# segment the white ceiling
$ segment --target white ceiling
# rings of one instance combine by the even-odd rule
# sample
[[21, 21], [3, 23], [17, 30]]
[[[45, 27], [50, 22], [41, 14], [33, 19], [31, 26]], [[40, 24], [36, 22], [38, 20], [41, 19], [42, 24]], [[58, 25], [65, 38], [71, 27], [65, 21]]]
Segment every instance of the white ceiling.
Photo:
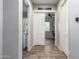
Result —
[[53, 5], [58, 4], [56, 3], [60, 0], [31, 0], [33, 4], [45, 5]]

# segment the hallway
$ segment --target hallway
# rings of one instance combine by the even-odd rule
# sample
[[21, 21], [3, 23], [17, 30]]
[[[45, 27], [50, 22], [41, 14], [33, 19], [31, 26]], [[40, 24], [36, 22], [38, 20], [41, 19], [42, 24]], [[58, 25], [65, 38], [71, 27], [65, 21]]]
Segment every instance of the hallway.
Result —
[[23, 53], [23, 57], [25, 57], [22, 59], [67, 59], [64, 53], [63, 52], [58, 50], [54, 44], [54, 41], [51, 39], [47, 39], [46, 42], [46, 46], [34, 46], [30, 52], [26, 52], [26, 49]]
[[[79, 9], [78, 4], [79, 6], [79, 0], [0, 0], [0, 59], [79, 59], [79, 27]], [[50, 24], [50, 23], [45, 21], [45, 13], [54, 13], [51, 15], [56, 14], [54, 15], [55, 19], [55, 36], [55, 43], [50, 39], [46, 41], [45, 38], [45, 32], [50, 30], [49, 26]], [[49, 21], [52, 23], [53, 25], [53, 21]], [[53, 17], [50, 15], [49, 15], [49, 16]], [[24, 48], [28, 47], [27, 48], [27, 49]], [[48, 33], [51, 34], [53, 33]], [[25, 49], [24, 51], [22, 50]], [[23, 5], [24, 3], [24, 7]], [[53, 32], [52, 30], [51, 32]], [[22, 58], [23, 57], [25, 58]]]

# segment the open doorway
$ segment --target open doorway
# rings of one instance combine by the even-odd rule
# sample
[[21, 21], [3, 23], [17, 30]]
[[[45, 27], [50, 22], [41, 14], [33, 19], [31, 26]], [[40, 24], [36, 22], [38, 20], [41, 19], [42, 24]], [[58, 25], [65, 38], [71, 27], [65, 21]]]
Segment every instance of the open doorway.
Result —
[[54, 45], [55, 43], [55, 13], [52, 13], [48, 12], [49, 13], [46, 13], [45, 20], [46, 26], [45, 37], [46, 45], [49, 41], [50, 44], [51, 41]]
[[28, 48], [27, 44], [28, 38], [28, 6], [24, 0], [23, 0], [23, 4], [22, 7], [23, 5], [22, 16], [22, 51], [23, 55], [22, 53], [22, 58], [24, 59], [25, 53], [26, 52]]

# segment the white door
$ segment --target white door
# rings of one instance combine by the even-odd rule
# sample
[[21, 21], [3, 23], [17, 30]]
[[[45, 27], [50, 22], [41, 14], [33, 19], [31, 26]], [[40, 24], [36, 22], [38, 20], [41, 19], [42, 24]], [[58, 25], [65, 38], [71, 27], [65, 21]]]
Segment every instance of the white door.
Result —
[[45, 13], [33, 13], [33, 44], [36, 45], [45, 45]]
[[60, 48], [67, 53], [69, 52], [69, 44], [68, 31], [68, 2], [66, 2], [62, 5], [64, 6], [61, 6], [61, 11], [62, 11], [60, 15], [60, 20], [61, 18], [60, 23]]

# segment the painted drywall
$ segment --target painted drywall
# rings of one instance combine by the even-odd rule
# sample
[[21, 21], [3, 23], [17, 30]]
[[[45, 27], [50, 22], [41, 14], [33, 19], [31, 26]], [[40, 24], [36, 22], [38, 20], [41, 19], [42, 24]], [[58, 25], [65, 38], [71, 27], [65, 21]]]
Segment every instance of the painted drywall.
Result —
[[[68, 2], [64, 2], [66, 3], [61, 7], [61, 11], [62, 11], [60, 15], [60, 20], [61, 18], [60, 23], [60, 40], [61, 38], [60, 43], [61, 48], [67, 55], [68, 57], [69, 51], [69, 38], [68, 34], [69, 36], [68, 31]], [[63, 18], [62, 16], [63, 14]]]
[[60, 13], [61, 9], [60, 11], [61, 2], [60, 0], [57, 6], [56, 13], [55, 12], [56, 16], [55, 19], [56, 17], [56, 23], [57, 23], [55, 28], [57, 29], [56, 32], [57, 33], [55, 41], [55, 45], [58, 47], [60, 47], [60, 15], [61, 11]]
[[55, 10], [56, 8], [56, 6], [54, 5], [40, 5], [34, 4], [33, 7], [34, 5], [33, 9], [35, 9], [35, 10], [39, 8], [51, 8]]
[[32, 47], [33, 43], [33, 18], [32, 20], [33, 13], [33, 8], [32, 4], [30, 0], [26, 0], [29, 5], [28, 12], [28, 38], [27, 43], [28, 51], [30, 51]]
[[57, 8], [58, 16], [58, 35], [59, 33], [58, 38], [59, 36], [58, 41], [58, 45], [59, 43], [58, 47], [63, 51], [64, 51], [67, 56], [69, 56], [69, 39], [68, 34], [69, 36], [68, 31], [68, 1], [67, 1], [62, 5], [63, 0], [61, 0], [58, 5], [58, 10]]
[[28, 27], [28, 23], [27, 25], [28, 21], [28, 4], [25, 3], [25, 1], [23, 1], [23, 13], [22, 26], [22, 48], [26, 48], [27, 46], [27, 37]]
[[27, 28], [26, 22], [27, 18], [23, 18], [22, 21], [22, 47], [25, 48], [27, 47], [27, 35], [26, 30], [27, 32], [26, 26]]
[[79, 49], [79, 45], [78, 47], [79, 43], [79, 22], [76, 22], [75, 19], [77, 17], [79, 17], [79, 6], [78, 8], [79, 4], [79, 0], [69, 0], [69, 37], [70, 41], [69, 39], [70, 43], [70, 50], [69, 48], [70, 52], [70, 59], [79, 59], [79, 51], [78, 53]]
[[27, 18], [27, 14], [28, 6], [23, 0], [23, 18]]
[[3, 27], [3, 0], [0, 0], [0, 59], [2, 59], [2, 42], [3, 36], [2, 38], [3, 34], [2, 36], [3, 29], [2, 25]]
[[56, 5], [59, 0], [32, 0], [33, 4], [38, 4], [43, 5], [41, 4], [46, 5]]
[[56, 13], [55, 12], [56, 16], [55, 14], [56, 24], [55, 22], [56, 26], [55, 29], [57, 30], [55, 31], [57, 34], [55, 38], [55, 45], [59, 47], [60, 47], [60, 20], [61, 8], [60, 9], [62, 2], [65, 0], [60, 0], [57, 6]]
[[18, 25], [19, 18], [18, 20], [18, 13], [19, 9], [18, 6], [19, 8], [18, 2], [20, 1], [16, 0], [3, 0], [3, 57], [4, 55], [3, 59], [18, 59], [19, 56], [18, 55], [19, 51], [18, 53], [19, 48], [17, 47], [19, 47], [18, 45], [19, 37], [19, 33], [18, 35], [19, 32], [19, 28], [18, 30], [19, 26], [18, 28], [19, 23]]
[[26, 12], [27, 10], [27, 8], [25, 8], [29, 5], [25, 5], [27, 4], [23, 1], [23, 12]]

